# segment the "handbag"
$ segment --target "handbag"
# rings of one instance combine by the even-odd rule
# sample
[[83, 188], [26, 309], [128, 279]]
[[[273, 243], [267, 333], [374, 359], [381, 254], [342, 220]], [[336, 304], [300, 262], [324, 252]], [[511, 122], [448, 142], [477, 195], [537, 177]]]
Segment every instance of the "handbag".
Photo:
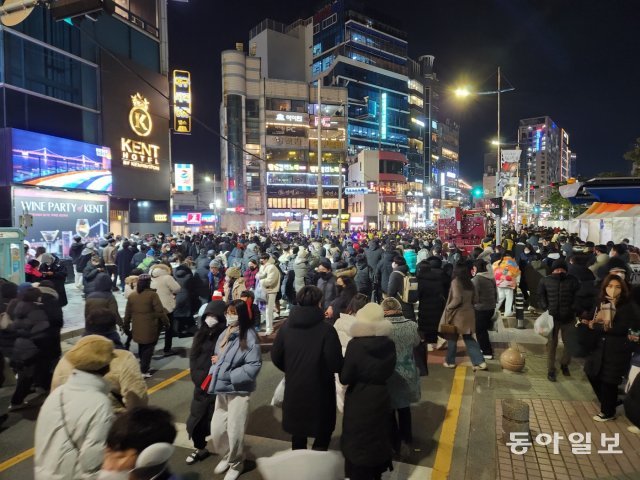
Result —
[[441, 324], [439, 328], [439, 333], [445, 336], [453, 336], [458, 334], [457, 328], [455, 325], [451, 324]]
[[458, 335], [457, 327], [452, 323], [452, 315], [455, 310], [448, 310], [447, 307], [451, 299], [451, 289], [450, 289], [447, 300], [445, 303], [445, 307], [442, 314], [438, 328], [438, 333], [444, 338], [449, 337], [453, 337]]
[[271, 405], [277, 408], [282, 408], [283, 403], [284, 399], [285, 383], [285, 378], [283, 378], [278, 384], [275, 389], [274, 394], [271, 401]]
[[213, 376], [210, 372], [205, 378], [201, 384], [200, 388], [205, 392], [207, 392], [212, 381]]

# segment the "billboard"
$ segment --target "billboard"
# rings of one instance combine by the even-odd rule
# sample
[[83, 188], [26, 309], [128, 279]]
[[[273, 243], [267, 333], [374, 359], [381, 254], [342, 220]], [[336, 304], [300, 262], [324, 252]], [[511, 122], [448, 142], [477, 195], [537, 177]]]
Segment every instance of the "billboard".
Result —
[[163, 200], [170, 197], [171, 178], [169, 134], [169, 121], [170, 113], [168, 83], [167, 77], [139, 66], [124, 58], [113, 59], [111, 55], [102, 55], [101, 60], [101, 78], [103, 126], [103, 142], [110, 147], [112, 152], [113, 194], [118, 197], [130, 199]]
[[187, 134], [191, 132], [191, 117], [192, 107], [191, 84], [190, 72], [182, 70], [173, 70], [173, 99], [174, 131], [177, 133], [183, 133]]
[[43, 246], [50, 252], [60, 256], [67, 256], [74, 235], [79, 235], [85, 242], [96, 241], [108, 233], [108, 221], [109, 217], [108, 196], [104, 195], [13, 187], [14, 225], [19, 225], [20, 216], [27, 214], [33, 215], [33, 226], [28, 229], [25, 238], [34, 249], [38, 246]]
[[194, 173], [193, 164], [175, 164], [175, 171], [174, 180], [175, 190], [179, 192], [192, 192], [194, 188]]
[[112, 192], [111, 154], [110, 148], [18, 129], [11, 129], [12, 183], [28, 185], [105, 192]]

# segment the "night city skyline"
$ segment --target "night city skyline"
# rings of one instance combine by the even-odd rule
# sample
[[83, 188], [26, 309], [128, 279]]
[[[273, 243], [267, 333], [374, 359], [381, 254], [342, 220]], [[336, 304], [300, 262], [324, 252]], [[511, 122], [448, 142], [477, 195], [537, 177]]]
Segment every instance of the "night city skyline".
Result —
[[[618, 171], [628, 175], [631, 165], [621, 157], [640, 134], [633, 120], [640, 102], [634, 96], [634, 85], [640, 73], [637, 63], [629, 60], [640, 56], [640, 45], [634, 40], [633, 11], [629, 2], [616, 1], [605, 4], [597, 2], [512, 2], [499, 0], [488, 2], [460, 1], [418, 5], [406, 1], [394, 3], [393, 16], [386, 21], [408, 32], [409, 54], [413, 58], [426, 54], [435, 55], [435, 71], [445, 89], [468, 84], [479, 90], [495, 90], [497, 66], [501, 66], [504, 77], [517, 89], [502, 96], [502, 142], [515, 142], [519, 119], [548, 115], [569, 133], [571, 150], [578, 154], [577, 173], [589, 178], [603, 171]], [[214, 131], [219, 131], [218, 113], [221, 96], [220, 53], [240, 42], [248, 48], [248, 31], [266, 17], [284, 23], [311, 16], [318, 3], [285, 0], [277, 4], [246, 2], [247, 8], [195, 0], [189, 3], [169, 2], [170, 67], [190, 70], [193, 76], [194, 115]], [[496, 134], [496, 96], [488, 96], [462, 102], [451, 96], [444, 98], [444, 107], [449, 116], [460, 124], [460, 169], [462, 177], [474, 183], [481, 179], [483, 158]], [[219, 169], [219, 139], [196, 122], [191, 136], [172, 136], [175, 161], [196, 163], [203, 170]], [[369, 0], [368, 5], [384, 13], [387, 3]]]

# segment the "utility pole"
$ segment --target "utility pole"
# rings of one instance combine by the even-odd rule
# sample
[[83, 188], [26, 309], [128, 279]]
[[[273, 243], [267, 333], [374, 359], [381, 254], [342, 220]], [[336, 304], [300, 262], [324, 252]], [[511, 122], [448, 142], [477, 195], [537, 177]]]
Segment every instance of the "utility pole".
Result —
[[[501, 166], [501, 139], [500, 135], [501, 127], [500, 119], [501, 103], [501, 68], [498, 66], [497, 75], [497, 140], [498, 144], [497, 149], [497, 159], [496, 182], [496, 197], [500, 198], [501, 205], [502, 207], [502, 191], [500, 182]], [[497, 216], [496, 221], [496, 245], [500, 245], [502, 238], [502, 226], [501, 222], [502, 220], [501, 216]]]
[[317, 181], [318, 213], [317, 236], [321, 238], [323, 231], [322, 223], [323, 211], [323, 201], [322, 178], [322, 147], [321, 143], [322, 139], [322, 124], [321, 101], [321, 85], [323, 77], [319, 76], [317, 80], [317, 99], [318, 111], [316, 112], [317, 126], [317, 150], [318, 172]]

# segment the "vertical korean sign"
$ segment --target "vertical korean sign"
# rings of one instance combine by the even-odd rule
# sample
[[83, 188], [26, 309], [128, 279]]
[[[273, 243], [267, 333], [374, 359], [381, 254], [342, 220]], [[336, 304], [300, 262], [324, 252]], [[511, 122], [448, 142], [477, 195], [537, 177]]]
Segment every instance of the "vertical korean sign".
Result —
[[173, 102], [174, 124], [174, 133], [191, 134], [191, 116], [192, 108], [191, 85], [190, 72], [182, 70], [173, 70]]

